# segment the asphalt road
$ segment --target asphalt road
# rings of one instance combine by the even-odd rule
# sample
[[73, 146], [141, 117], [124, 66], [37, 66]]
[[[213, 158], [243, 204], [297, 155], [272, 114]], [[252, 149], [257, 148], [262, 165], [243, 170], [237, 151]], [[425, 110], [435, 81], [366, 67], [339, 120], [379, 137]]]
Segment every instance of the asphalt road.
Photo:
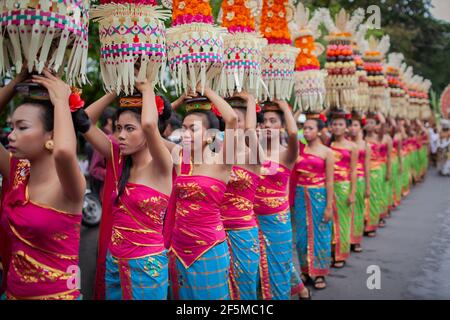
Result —
[[[313, 291], [313, 299], [345, 300], [350, 299], [360, 300], [399, 299], [450, 299], [450, 179], [438, 176], [435, 170], [431, 170], [424, 182], [414, 187], [410, 194], [392, 214], [391, 218], [387, 220], [387, 227], [379, 230], [377, 237], [373, 238], [364, 238], [363, 243], [364, 252], [359, 254], [353, 253], [344, 269], [333, 269], [328, 279], [328, 288], [323, 291]], [[368, 289], [367, 282], [369, 277], [373, 276], [373, 271], [367, 272], [369, 266], [378, 266], [380, 271], [380, 289]]]
[[[323, 291], [313, 291], [313, 300], [330, 299], [334, 300], [359, 299], [450, 299], [450, 179], [438, 176], [435, 170], [431, 170], [426, 180], [413, 188], [411, 193], [393, 213], [391, 218], [387, 221], [387, 227], [379, 230], [377, 238], [364, 238], [363, 245], [364, 252], [359, 254], [352, 254], [344, 269], [332, 269], [331, 275], [327, 278], [328, 288]], [[83, 297], [87, 300], [92, 298], [93, 285], [95, 276], [95, 263], [96, 259], [98, 228], [83, 228], [80, 247], [81, 282]], [[371, 266], [377, 266], [380, 271], [380, 289], [368, 289], [367, 282], [372, 273], [368, 274], [367, 269]]]

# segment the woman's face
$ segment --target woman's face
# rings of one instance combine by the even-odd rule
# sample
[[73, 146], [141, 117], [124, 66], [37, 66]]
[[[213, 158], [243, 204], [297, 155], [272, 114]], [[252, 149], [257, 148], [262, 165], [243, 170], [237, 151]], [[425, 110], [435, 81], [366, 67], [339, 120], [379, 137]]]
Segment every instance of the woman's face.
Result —
[[32, 160], [41, 156], [45, 152], [49, 152], [45, 148], [45, 143], [53, 138], [53, 133], [45, 130], [43, 119], [43, 109], [37, 106], [25, 104], [18, 107], [14, 112], [12, 116], [12, 133], [8, 136], [9, 144], [9, 149], [13, 156], [19, 159], [25, 159]]
[[182, 142], [183, 148], [190, 148], [191, 152], [203, 150], [207, 143], [207, 126], [204, 124], [207, 120], [205, 115], [192, 113], [188, 115], [184, 118], [182, 128], [183, 132], [182, 137]]
[[307, 142], [311, 142], [315, 140], [318, 136], [319, 132], [317, 121], [313, 120], [308, 120], [304, 123], [303, 132], [304, 138], [305, 138]]
[[361, 133], [362, 129], [360, 121], [356, 120], [352, 120], [352, 122], [350, 128], [350, 133], [352, 137], [359, 137], [357, 136]]
[[344, 119], [334, 119], [331, 126], [332, 134], [335, 136], [341, 136], [345, 135], [347, 127], [346, 120]]
[[267, 138], [270, 139], [279, 137], [279, 133], [283, 126], [281, 119], [278, 113], [273, 111], [269, 111], [264, 113], [264, 121], [262, 125], [262, 129], [265, 129], [267, 133]]
[[368, 132], [374, 132], [376, 129], [377, 124], [375, 119], [370, 118], [366, 120], [368, 121], [367, 122], [365, 127]]
[[130, 155], [135, 153], [141, 150], [146, 147], [146, 140], [145, 135], [142, 129], [141, 124], [134, 112], [126, 111], [121, 113], [117, 122], [117, 134], [119, 143], [119, 147], [123, 155]]

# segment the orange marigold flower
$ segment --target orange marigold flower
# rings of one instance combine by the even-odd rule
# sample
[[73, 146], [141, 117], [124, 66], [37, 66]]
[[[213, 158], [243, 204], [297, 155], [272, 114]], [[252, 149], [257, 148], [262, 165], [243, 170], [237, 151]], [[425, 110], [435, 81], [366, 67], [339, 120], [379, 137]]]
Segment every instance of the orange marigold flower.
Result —
[[264, 37], [270, 39], [284, 40], [289, 41], [291, 40], [291, 36], [288, 28], [288, 24], [286, 18], [286, 11], [285, 4], [288, 2], [285, 0], [263, 0], [262, 16], [260, 30]]
[[247, 0], [223, 0], [222, 3], [223, 17], [222, 26], [227, 28], [240, 27], [247, 28], [253, 30], [255, 29], [255, 22], [254, 18], [251, 13], [250, 9], [246, 7]]
[[179, 16], [186, 15], [201, 15], [207, 17], [212, 16], [212, 10], [210, 5], [209, 0], [173, 0], [173, 10], [172, 17], [175, 21]]

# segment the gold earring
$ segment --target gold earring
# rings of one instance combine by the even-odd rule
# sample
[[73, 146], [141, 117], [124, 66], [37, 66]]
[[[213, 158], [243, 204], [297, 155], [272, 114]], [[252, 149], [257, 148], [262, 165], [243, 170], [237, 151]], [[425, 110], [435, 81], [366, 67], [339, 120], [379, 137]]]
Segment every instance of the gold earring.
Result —
[[52, 151], [54, 148], [54, 142], [53, 140], [49, 140], [45, 143], [45, 147], [48, 151]]
[[213, 143], [213, 138], [212, 137], [208, 137], [206, 141], [206, 142], [208, 145]]

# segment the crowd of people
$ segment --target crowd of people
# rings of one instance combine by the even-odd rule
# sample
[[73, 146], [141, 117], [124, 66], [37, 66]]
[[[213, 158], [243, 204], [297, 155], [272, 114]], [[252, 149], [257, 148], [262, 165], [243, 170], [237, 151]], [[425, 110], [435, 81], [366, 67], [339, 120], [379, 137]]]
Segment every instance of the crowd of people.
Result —
[[[337, 110], [326, 113], [308, 113], [300, 129], [289, 105], [283, 101], [263, 102], [260, 107], [253, 96], [244, 92], [226, 100], [207, 88], [203, 97], [196, 93], [183, 96], [172, 104], [166, 98], [155, 95], [153, 86], [141, 82], [136, 86], [142, 95], [142, 107], [108, 108], [117, 96], [109, 93], [85, 109], [78, 109], [71, 117], [69, 105], [70, 87], [46, 70], [42, 76], [33, 76], [32, 81], [46, 88], [51, 103], [34, 100], [21, 103], [11, 116], [12, 130], [8, 136], [8, 151], [2, 145], [0, 167], [3, 179], [2, 200], [2, 227], [10, 233], [1, 232], [5, 293], [7, 299], [63, 298], [81, 299], [79, 288], [67, 289], [67, 269], [78, 264], [81, 214], [85, 182], [77, 163], [77, 142], [75, 132], [82, 134], [93, 150], [90, 172], [100, 182], [103, 210], [100, 232], [95, 295], [101, 299], [287, 299], [296, 294], [301, 299], [310, 299], [309, 283], [317, 290], [325, 289], [330, 267], [343, 268], [350, 254], [363, 252], [363, 236], [374, 237], [413, 186], [424, 179], [428, 168], [429, 131], [420, 120], [386, 118], [380, 113], [348, 113]], [[2, 107], [14, 96], [14, 86], [25, 78], [21, 74], [1, 90]], [[186, 107], [180, 128], [176, 109]], [[299, 259], [300, 273], [296, 271], [294, 259]], [[175, 161], [173, 154], [180, 154], [180, 161]], [[234, 153], [231, 163], [226, 153]], [[193, 156], [201, 154], [200, 162]]]

